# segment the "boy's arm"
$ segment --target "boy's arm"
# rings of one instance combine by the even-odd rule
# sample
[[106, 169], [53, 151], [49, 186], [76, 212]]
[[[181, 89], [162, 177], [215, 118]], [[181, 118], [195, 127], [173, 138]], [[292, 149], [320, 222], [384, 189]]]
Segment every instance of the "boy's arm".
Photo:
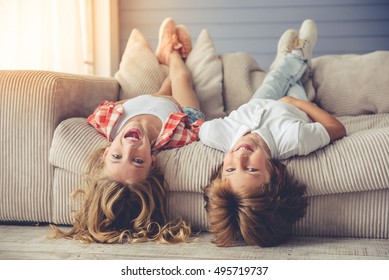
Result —
[[330, 141], [332, 142], [346, 136], [346, 130], [342, 123], [332, 116], [329, 113], [310, 102], [288, 96], [280, 99], [279, 100], [290, 104], [296, 107], [306, 113], [314, 122], [318, 122], [324, 126], [328, 133], [330, 137]]

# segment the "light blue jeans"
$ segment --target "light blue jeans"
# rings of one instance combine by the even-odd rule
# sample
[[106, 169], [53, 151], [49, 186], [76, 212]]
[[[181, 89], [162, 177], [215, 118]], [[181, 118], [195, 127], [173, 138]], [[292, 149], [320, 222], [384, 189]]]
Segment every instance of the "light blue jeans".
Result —
[[307, 100], [307, 96], [303, 85], [301, 81], [302, 76], [306, 70], [307, 66], [307, 60], [300, 56], [291, 53], [287, 53], [279, 62], [274, 69], [267, 74], [263, 82], [253, 95], [251, 99], [261, 98], [264, 99], [270, 99], [277, 100], [285, 96], [291, 96], [303, 100]]

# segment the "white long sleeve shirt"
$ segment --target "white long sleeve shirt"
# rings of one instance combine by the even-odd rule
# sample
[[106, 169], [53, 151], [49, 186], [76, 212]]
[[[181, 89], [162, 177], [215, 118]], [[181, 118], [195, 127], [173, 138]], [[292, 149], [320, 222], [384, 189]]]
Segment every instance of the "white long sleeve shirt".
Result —
[[240, 137], [250, 132], [259, 134], [264, 140], [268, 146], [271, 153], [272, 158], [282, 160], [297, 155], [306, 155], [326, 145], [330, 142], [330, 137], [324, 126], [317, 122], [312, 122], [306, 113], [298, 109], [294, 106], [284, 102], [265, 99], [254, 99], [231, 112], [227, 117], [211, 120], [204, 123], [200, 128], [199, 137], [201, 142], [210, 147], [226, 152], [233, 146]]

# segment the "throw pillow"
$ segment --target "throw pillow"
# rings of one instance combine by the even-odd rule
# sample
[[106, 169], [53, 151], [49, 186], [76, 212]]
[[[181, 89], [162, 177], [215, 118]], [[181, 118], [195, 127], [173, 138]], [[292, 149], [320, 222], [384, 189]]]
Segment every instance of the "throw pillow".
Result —
[[389, 70], [389, 51], [376, 51], [362, 55], [353, 54], [339, 55], [329, 55], [316, 58], [312, 60], [313, 72], [312, 80], [316, 93], [315, 102], [320, 106], [329, 112], [338, 116], [345, 115], [353, 115], [383, 113], [389, 113], [389, 100], [388, 96], [389, 80], [388, 76]]
[[166, 76], [166, 72], [163, 68], [167, 66], [160, 65], [154, 53], [151, 48], [149, 43], [142, 33], [138, 29], [134, 29], [131, 33], [124, 52], [122, 58], [119, 68], [115, 75], [116, 80], [120, 83], [121, 89], [119, 99], [127, 99], [146, 94], [152, 94], [158, 91], [162, 83]]
[[[118, 70], [115, 76], [121, 87], [119, 99], [126, 99], [135, 97], [144, 94], [152, 94], [158, 91], [168, 72], [167, 66], [159, 64], [159, 63], [147, 40], [139, 30], [134, 29], [131, 33]], [[191, 73], [194, 87], [200, 103], [201, 108], [207, 119], [224, 116], [224, 108], [222, 94], [222, 62], [218, 56], [212, 39], [205, 28], [199, 35], [193, 48], [186, 61], [186, 64]]]
[[205, 28], [200, 33], [194, 46], [186, 61], [186, 63], [191, 73], [194, 87], [200, 103], [200, 106], [207, 119], [211, 119], [225, 116], [223, 99], [222, 94], [222, 87], [223, 77], [221, 60], [217, 54], [213, 41], [209, 33]]

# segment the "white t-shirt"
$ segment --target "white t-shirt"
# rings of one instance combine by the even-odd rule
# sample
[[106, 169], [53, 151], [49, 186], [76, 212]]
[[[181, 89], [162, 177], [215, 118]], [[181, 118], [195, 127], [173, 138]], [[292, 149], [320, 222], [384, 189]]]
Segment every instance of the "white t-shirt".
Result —
[[137, 97], [129, 99], [124, 103], [122, 105], [124, 111], [113, 128], [111, 134], [111, 139], [114, 139], [119, 131], [128, 120], [136, 116], [144, 114], [148, 114], [153, 115], [159, 118], [162, 122], [163, 125], [169, 117], [171, 113], [181, 112], [180, 107], [176, 103], [169, 99], [152, 95], [142, 95]]
[[233, 111], [226, 117], [205, 122], [200, 128], [199, 137], [201, 142], [208, 146], [224, 152], [230, 150], [239, 138], [249, 132], [257, 133], [264, 139], [270, 150], [272, 159], [285, 159], [295, 155], [306, 155], [326, 145], [330, 142], [330, 137], [324, 126], [317, 122], [312, 122], [306, 113], [298, 109], [294, 106], [281, 101], [265, 99], [254, 99]]

